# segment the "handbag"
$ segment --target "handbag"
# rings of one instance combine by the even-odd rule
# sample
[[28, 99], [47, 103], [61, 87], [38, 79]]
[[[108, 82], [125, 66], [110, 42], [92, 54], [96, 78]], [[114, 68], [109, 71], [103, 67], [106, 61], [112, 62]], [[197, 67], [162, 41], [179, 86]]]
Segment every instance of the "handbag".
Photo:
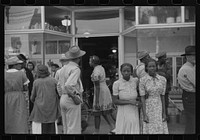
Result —
[[72, 99], [75, 104], [78, 105], [82, 103], [82, 101], [80, 97], [80, 94], [75, 92], [74, 91], [74, 95], [68, 94]]

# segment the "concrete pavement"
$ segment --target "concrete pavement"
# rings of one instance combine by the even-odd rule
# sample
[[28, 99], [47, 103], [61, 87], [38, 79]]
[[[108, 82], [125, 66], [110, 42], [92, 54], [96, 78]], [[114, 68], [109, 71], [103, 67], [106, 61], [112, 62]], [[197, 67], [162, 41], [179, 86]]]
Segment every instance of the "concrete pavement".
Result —
[[[170, 120], [168, 124], [169, 134], [184, 134], [184, 130], [185, 126], [184, 122], [180, 122], [178, 123], [175, 118], [171, 118], [171, 122]], [[90, 116], [89, 121], [88, 127], [86, 129], [82, 134], [93, 134], [94, 130], [94, 117], [92, 116]], [[106, 121], [105, 121], [103, 117], [101, 117], [101, 123], [100, 130], [100, 134], [108, 134], [109, 132], [109, 126]], [[58, 126], [59, 130], [59, 134], [62, 134], [62, 126], [60, 126], [62, 125]]]

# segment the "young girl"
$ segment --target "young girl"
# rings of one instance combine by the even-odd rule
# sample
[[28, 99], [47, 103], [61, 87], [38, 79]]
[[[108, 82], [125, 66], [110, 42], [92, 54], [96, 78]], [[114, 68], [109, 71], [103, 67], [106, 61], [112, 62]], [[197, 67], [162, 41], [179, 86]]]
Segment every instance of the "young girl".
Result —
[[115, 131], [116, 134], [139, 134], [139, 120], [138, 105], [138, 101], [136, 101], [137, 95], [137, 86], [138, 78], [133, 78], [131, 75], [133, 71], [133, 69], [132, 65], [128, 63], [123, 63], [125, 64], [122, 64], [120, 69], [122, 76], [122, 78], [113, 83], [113, 100], [114, 102], [118, 107], [116, 122], [116, 126]]

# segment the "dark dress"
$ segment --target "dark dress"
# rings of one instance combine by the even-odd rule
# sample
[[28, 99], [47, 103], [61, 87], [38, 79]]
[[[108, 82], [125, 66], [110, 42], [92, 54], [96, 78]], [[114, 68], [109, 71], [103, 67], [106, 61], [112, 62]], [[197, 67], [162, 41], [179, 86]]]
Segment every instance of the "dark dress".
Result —
[[5, 133], [20, 134], [24, 134], [28, 133], [28, 114], [26, 106], [25, 96], [23, 92], [23, 87], [24, 83], [28, 80], [24, 72], [15, 70], [15, 72], [5, 72], [5, 81], [4, 85], [5, 89], [5, 97], [4, 95], [5, 101], [4, 103], [5, 107]]

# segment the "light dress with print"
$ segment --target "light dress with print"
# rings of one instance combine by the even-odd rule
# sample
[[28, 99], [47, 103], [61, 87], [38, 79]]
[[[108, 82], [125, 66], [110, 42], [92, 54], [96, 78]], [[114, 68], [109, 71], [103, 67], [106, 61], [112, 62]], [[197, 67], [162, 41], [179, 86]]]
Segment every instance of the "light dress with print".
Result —
[[[100, 65], [97, 65], [94, 69], [91, 75], [91, 79], [94, 83], [94, 81], [99, 81], [100, 85], [99, 102], [99, 104], [100, 110], [99, 110], [97, 111], [103, 111], [111, 110], [112, 108], [112, 99], [110, 91], [106, 83], [106, 76], [104, 68]], [[95, 104], [96, 95], [94, 94], [93, 108], [94, 108]], [[96, 93], [96, 88], [94, 85], [94, 93]], [[96, 111], [98, 110], [96, 110], [94, 109], [94, 111]]]
[[[139, 122], [139, 118], [138, 107], [131, 105], [120, 105], [116, 106], [118, 107], [116, 120], [116, 124], [115, 133], [118, 134], [139, 134], [140, 132]], [[123, 80], [125, 79], [120, 79], [113, 83], [113, 95], [118, 96], [119, 96], [119, 99], [124, 100], [133, 100], [137, 98], [137, 86], [138, 78], [135, 78], [131, 77], [129, 81]]]
[[[157, 74], [155, 78], [152, 77], [147, 74], [145, 76], [140, 79], [139, 87], [140, 95], [143, 96], [148, 93], [148, 97], [149, 98], [145, 99], [146, 109], [146, 113], [149, 119], [149, 123], [144, 122], [144, 121], [142, 122], [143, 128], [142, 133], [145, 134], [169, 134], [166, 120], [164, 123], [162, 120], [162, 106], [161, 95], [165, 95], [166, 85], [166, 78]], [[143, 115], [141, 111], [141, 117], [143, 120]]]

